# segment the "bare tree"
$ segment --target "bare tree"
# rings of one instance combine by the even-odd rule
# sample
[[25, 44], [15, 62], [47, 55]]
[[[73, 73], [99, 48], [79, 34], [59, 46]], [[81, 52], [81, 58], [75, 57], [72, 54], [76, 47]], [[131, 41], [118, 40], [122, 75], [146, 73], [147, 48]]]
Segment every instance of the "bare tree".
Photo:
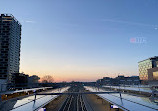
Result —
[[53, 77], [49, 75], [46, 75], [42, 77], [42, 83], [53, 83], [54, 80]]

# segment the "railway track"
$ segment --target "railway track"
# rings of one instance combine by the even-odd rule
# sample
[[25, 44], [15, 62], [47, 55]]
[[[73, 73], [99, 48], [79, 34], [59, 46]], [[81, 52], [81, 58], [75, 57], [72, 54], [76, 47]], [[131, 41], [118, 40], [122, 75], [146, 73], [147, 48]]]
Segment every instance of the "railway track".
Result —
[[62, 109], [61, 107], [60, 111], [70, 111], [70, 108], [72, 107], [70, 107], [72, 103], [73, 96], [71, 95], [69, 95], [64, 103]]
[[[71, 94], [73, 95], [68, 95], [64, 102], [63, 103], [61, 107], [58, 111], [88, 111], [86, 108], [84, 100], [81, 94]], [[78, 86], [77, 88], [76, 86], [74, 87], [72, 86], [69, 91], [70, 92], [81, 92], [82, 90], [82, 88]]]
[[82, 97], [82, 95], [69, 95], [66, 99], [62, 106], [59, 110], [60, 111], [87, 111], [86, 107], [84, 103], [84, 101]]
[[83, 95], [78, 95], [78, 103], [77, 107], [78, 105], [77, 111], [87, 111], [84, 101], [83, 97], [81, 96]]

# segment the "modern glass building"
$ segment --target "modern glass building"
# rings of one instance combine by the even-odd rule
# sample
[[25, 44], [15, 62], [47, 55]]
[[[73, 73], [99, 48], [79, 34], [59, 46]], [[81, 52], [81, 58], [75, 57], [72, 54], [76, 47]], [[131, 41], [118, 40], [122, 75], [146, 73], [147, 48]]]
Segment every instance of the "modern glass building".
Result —
[[152, 57], [142, 61], [138, 62], [139, 66], [138, 64], [139, 68], [139, 74], [140, 80], [149, 80], [148, 69], [151, 69], [155, 67], [158, 67], [158, 56], [154, 56], [156, 57]]
[[157, 81], [158, 79], [158, 67], [153, 67], [155, 68], [148, 69], [148, 80], [151, 81]]
[[158, 71], [154, 72], [153, 73], [153, 80], [158, 80]]
[[21, 25], [16, 19], [13, 15], [9, 14], [1, 14], [0, 17], [0, 80], [6, 80], [7, 83], [11, 83], [14, 82], [12, 76], [13, 73], [19, 73], [20, 50], [21, 40]]

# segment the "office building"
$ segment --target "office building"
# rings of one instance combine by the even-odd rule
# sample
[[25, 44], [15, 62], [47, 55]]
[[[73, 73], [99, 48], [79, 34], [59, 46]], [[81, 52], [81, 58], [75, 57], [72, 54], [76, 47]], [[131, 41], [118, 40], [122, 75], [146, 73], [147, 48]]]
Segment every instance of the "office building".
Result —
[[[138, 62], [139, 66], [138, 64], [139, 68], [139, 74], [140, 80], [142, 80], [146, 81], [150, 80], [151, 76], [154, 76], [150, 74], [152, 74], [152, 70], [151, 69], [149, 74], [149, 69], [150, 69], [158, 67], [158, 56], [154, 56], [156, 57], [152, 57], [142, 61]], [[153, 71], [155, 71], [154, 69]]]
[[26, 74], [22, 73], [14, 73], [13, 76], [12, 76], [15, 82], [14, 88], [15, 87], [17, 89], [21, 89], [29, 87], [28, 86], [28, 77], [30, 77]]
[[158, 80], [158, 67], [153, 67], [155, 68], [148, 69], [148, 80], [150, 81], [154, 81]]
[[10, 83], [14, 83], [13, 74], [14, 73], [19, 73], [19, 69], [20, 53], [21, 35], [21, 25], [16, 19], [13, 15], [9, 14], [1, 14], [0, 17], [0, 82], [1, 84]]
[[103, 77], [103, 79], [101, 79], [97, 80], [97, 84], [98, 83], [101, 85], [136, 85], [140, 84], [140, 81], [139, 76], [136, 76], [126, 77], [123, 75], [119, 75], [118, 77], [114, 78], [107, 77]]

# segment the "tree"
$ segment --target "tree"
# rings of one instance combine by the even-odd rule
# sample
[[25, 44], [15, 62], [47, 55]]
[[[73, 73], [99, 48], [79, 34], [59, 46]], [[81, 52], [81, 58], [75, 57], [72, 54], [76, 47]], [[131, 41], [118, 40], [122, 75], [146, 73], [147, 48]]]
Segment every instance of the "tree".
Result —
[[46, 75], [42, 77], [42, 83], [53, 83], [54, 80], [53, 77], [49, 75]]

